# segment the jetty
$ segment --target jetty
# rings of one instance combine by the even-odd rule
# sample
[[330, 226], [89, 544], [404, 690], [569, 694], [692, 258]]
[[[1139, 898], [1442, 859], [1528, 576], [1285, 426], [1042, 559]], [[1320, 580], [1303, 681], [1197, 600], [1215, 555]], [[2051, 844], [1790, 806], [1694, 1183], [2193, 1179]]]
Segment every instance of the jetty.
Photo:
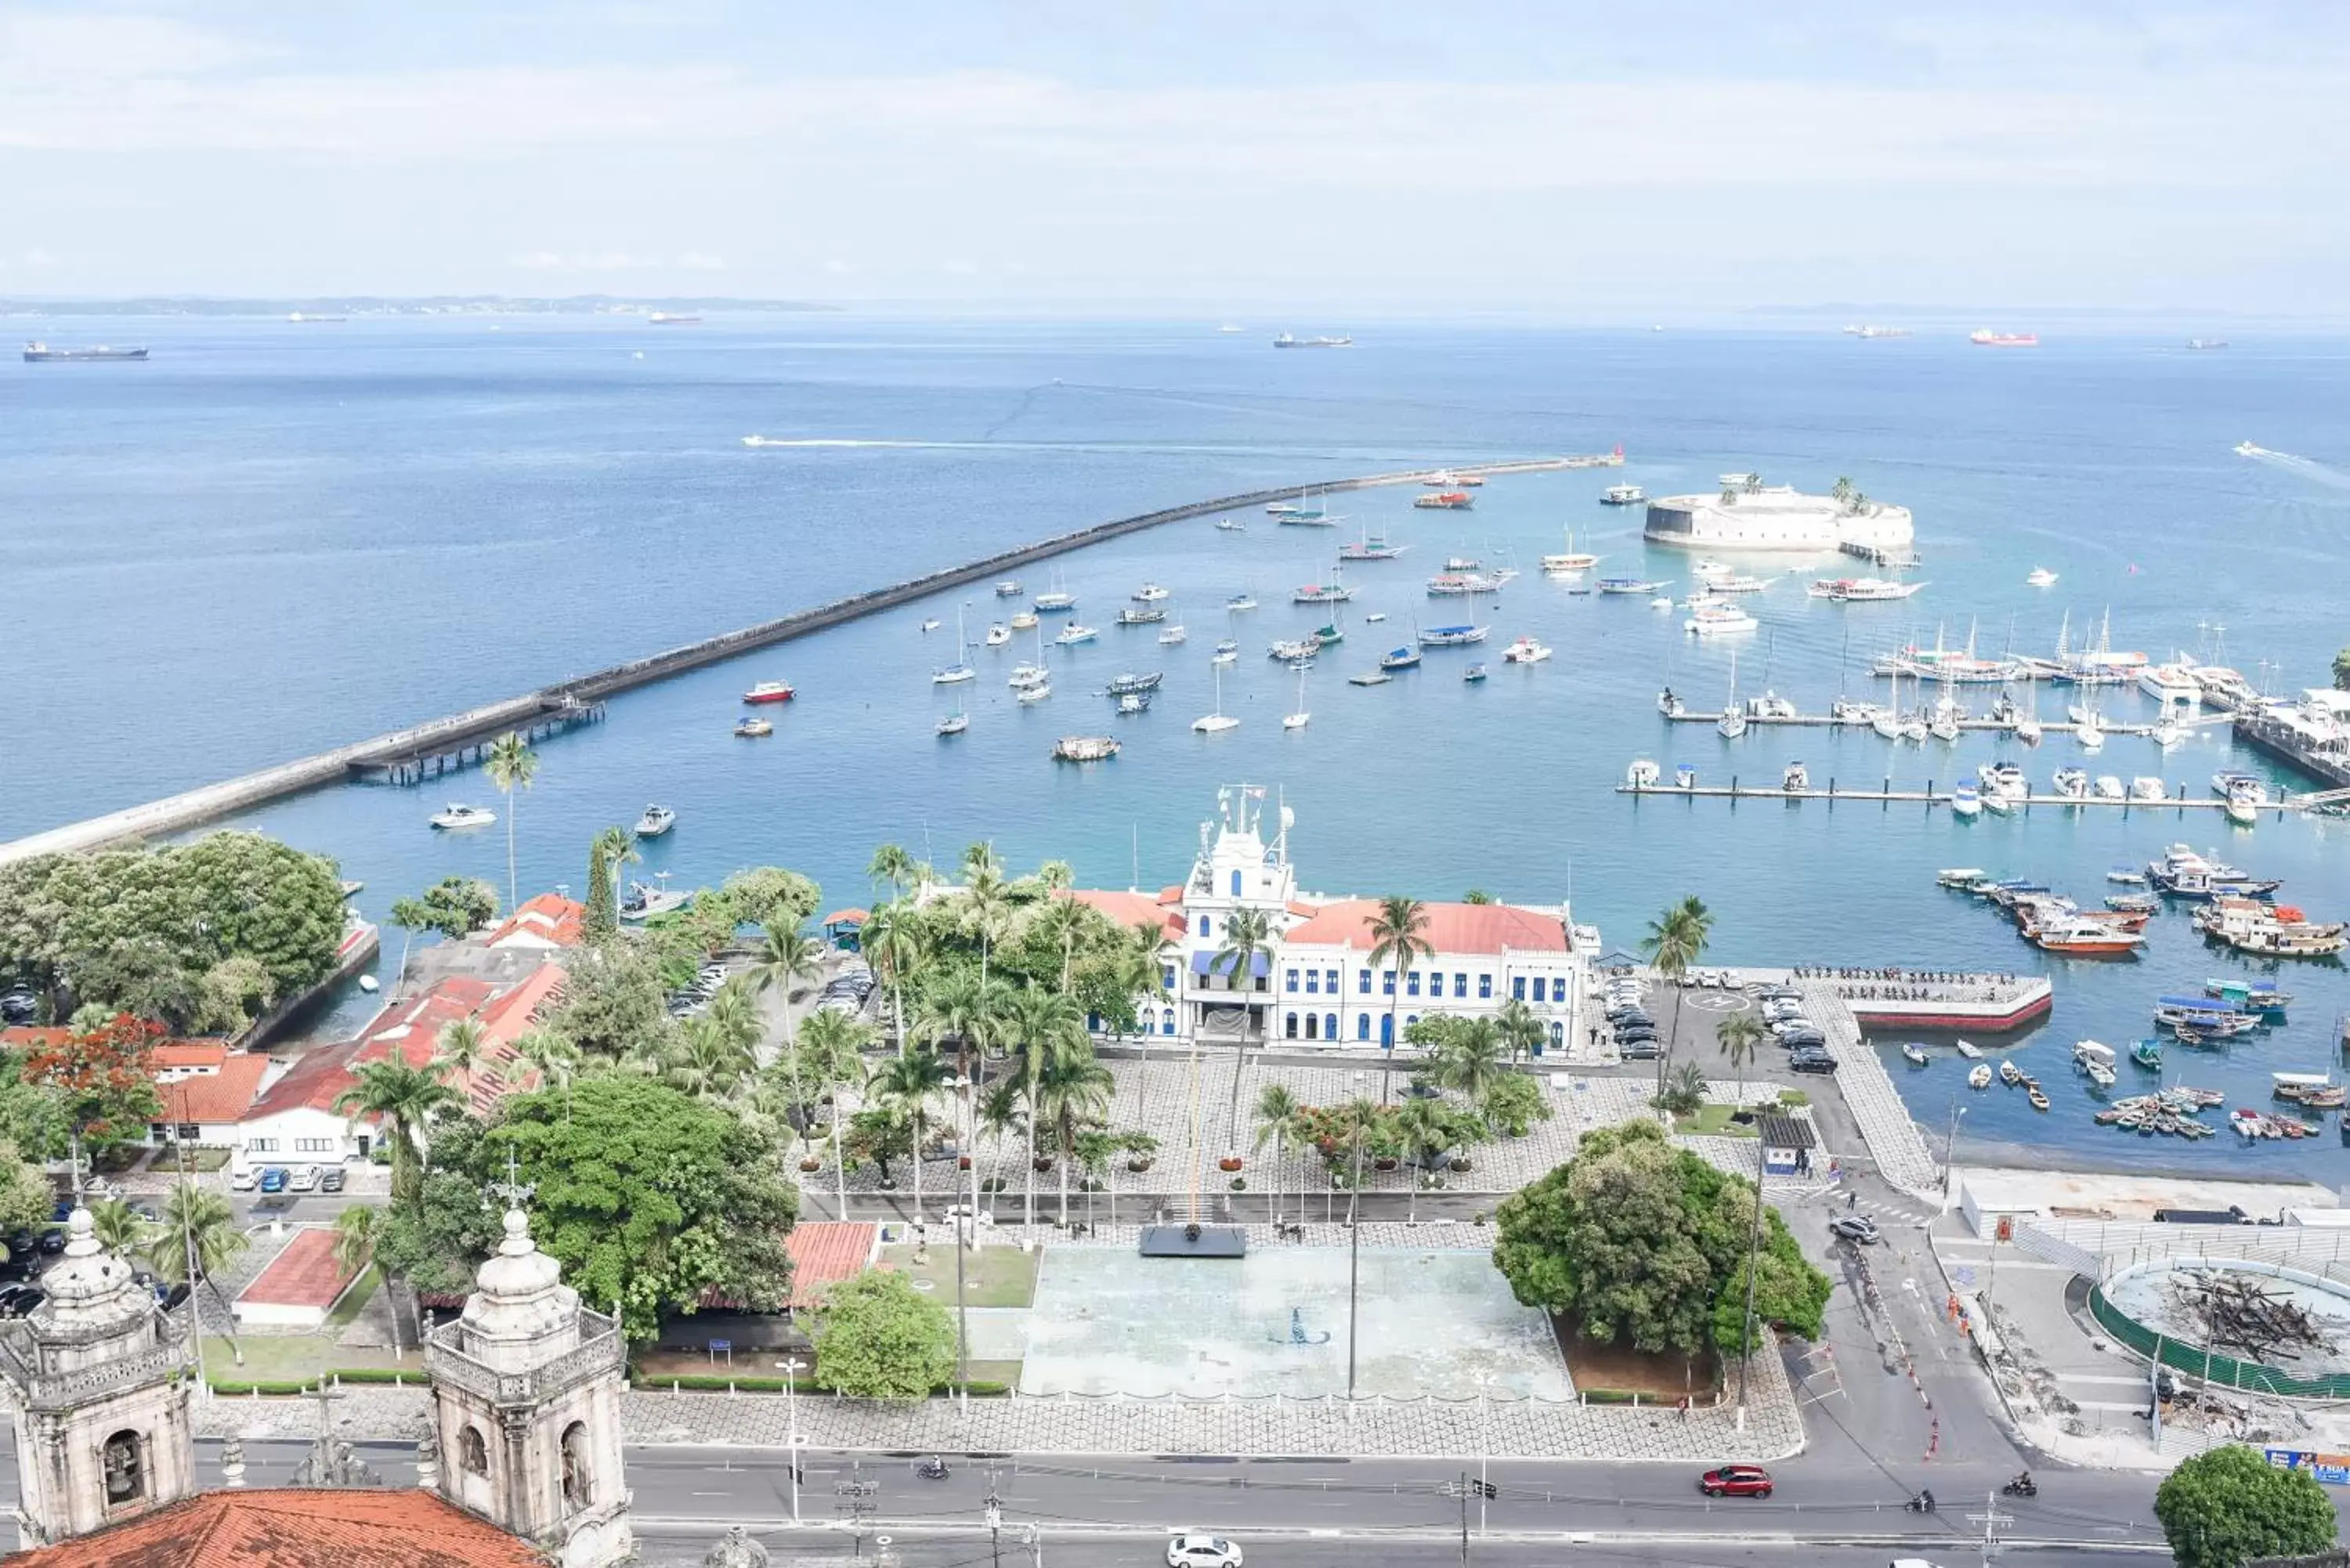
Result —
[[1090, 525], [660, 652], [513, 697], [141, 805], [0, 844], [0, 864], [176, 833], [290, 795], [359, 779], [415, 784], [473, 764], [488, 740], [512, 730], [544, 737], [602, 719], [604, 701], [613, 696], [1084, 548], [1165, 524], [1290, 500], [1302, 489], [1327, 493], [1420, 483], [1440, 474], [1497, 476], [1607, 465], [1610, 456], [1559, 456], [1476, 464], [1451, 464], [1284, 485], [1171, 506]]
[[[1825, 787], [1787, 788], [1777, 784], [1743, 784], [1733, 775], [1729, 784], [1681, 784], [1660, 779], [1654, 784], [1619, 783], [1614, 788], [1618, 794], [1719, 799], [1923, 804], [1929, 808], [1950, 805], [1953, 794], [1929, 779], [1922, 789], [1896, 789], [1888, 776], [1877, 788], [1843, 788], [1832, 776]], [[2034, 794], [2017, 798], [2013, 804], [2022, 808], [2120, 808], [2124, 813], [2225, 810], [2230, 802], [2216, 796], [2189, 796], [2181, 783], [2171, 795], [2157, 800]], [[2282, 820], [2288, 813], [2308, 809], [2300, 798], [2293, 797], [2262, 805], [2259, 809]]]
[[[1873, 722], [1868, 718], [1846, 718], [1827, 714], [1771, 715], [1751, 711], [1745, 716], [1749, 726], [1819, 727], [1867, 730]], [[2013, 734], [2018, 727], [2014, 721], [1967, 718], [1956, 721], [1962, 731], [1992, 732]], [[1721, 714], [1685, 709], [1662, 714], [1669, 722], [1714, 724]], [[2106, 735], [2143, 736], [2151, 734], [2153, 725], [2138, 723], [2106, 723], [2100, 720], [2098, 728]], [[2079, 729], [2074, 722], [2042, 721], [2041, 728], [2044, 734], [2073, 734]], [[2207, 719], [2199, 722], [2225, 722]]]

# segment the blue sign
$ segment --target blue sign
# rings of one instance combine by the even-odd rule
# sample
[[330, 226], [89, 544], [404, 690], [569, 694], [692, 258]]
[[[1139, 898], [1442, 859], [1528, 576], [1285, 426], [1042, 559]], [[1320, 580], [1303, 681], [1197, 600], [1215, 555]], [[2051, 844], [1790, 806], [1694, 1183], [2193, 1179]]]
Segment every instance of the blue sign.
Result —
[[2322, 1484], [2333, 1486], [2350, 1486], [2350, 1455], [2272, 1448], [2264, 1450], [2267, 1460], [2273, 1468], [2305, 1470]]
[[708, 1343], [708, 1348], [712, 1354], [726, 1354], [731, 1355], [732, 1347], [731, 1340], [723, 1338], [712, 1338]]

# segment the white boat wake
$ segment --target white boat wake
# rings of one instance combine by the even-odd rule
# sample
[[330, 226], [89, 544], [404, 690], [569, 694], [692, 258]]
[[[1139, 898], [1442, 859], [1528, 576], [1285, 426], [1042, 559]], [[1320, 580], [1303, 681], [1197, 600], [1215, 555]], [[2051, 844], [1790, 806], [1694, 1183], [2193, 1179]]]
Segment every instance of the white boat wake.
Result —
[[2334, 488], [2350, 489], [2350, 473], [2313, 459], [2264, 448], [2246, 440], [2231, 450], [2237, 454], [2301, 474]]

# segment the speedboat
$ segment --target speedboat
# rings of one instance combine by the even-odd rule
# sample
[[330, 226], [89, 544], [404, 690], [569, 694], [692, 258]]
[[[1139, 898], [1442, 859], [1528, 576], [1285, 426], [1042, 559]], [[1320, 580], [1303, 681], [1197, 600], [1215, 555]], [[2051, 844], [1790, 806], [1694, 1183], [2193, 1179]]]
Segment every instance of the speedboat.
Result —
[[1095, 628], [1073, 623], [1063, 628], [1055, 640], [1056, 646], [1066, 647], [1095, 640], [1098, 634]]
[[673, 809], [665, 805], [655, 804], [647, 806], [634, 827], [634, 836], [640, 839], [657, 837], [666, 834], [673, 828], [677, 815]]
[[1913, 1043], [1903, 1043], [1899, 1048], [1903, 1056], [1912, 1066], [1925, 1066], [1929, 1060], [1926, 1053], [1919, 1044]]
[[1024, 590], [1021, 581], [1015, 578], [1007, 578], [996, 582], [993, 586], [994, 594], [1000, 597], [1017, 597]]
[[1783, 774], [1782, 790], [1791, 794], [1809, 792], [1810, 781], [1806, 765], [1799, 761], [1789, 763]]
[[1161, 645], [1170, 646], [1180, 645], [1187, 640], [1188, 635], [1186, 628], [1180, 623], [1168, 625], [1159, 633], [1157, 641]]
[[1234, 518], [1228, 517], [1218, 520], [1216, 526], [1220, 531], [1233, 532], [1246, 532], [1245, 523]]
[[1554, 651], [1530, 636], [1523, 636], [1513, 642], [1504, 651], [1503, 656], [1505, 662], [1515, 664], [1531, 664], [1548, 660]]
[[1394, 649], [1381, 658], [1379, 667], [1390, 672], [1415, 669], [1421, 663], [1421, 656], [1418, 649], [1404, 644]]
[[496, 814], [489, 809], [458, 803], [451, 803], [429, 819], [432, 828], [447, 830], [472, 828], [489, 826], [497, 820]]
[[1716, 602], [1700, 605], [1684, 624], [1686, 632], [1700, 637], [1747, 632], [1756, 629], [1760, 624], [1755, 618], [1734, 604]]
[[920, 629], [925, 634], [938, 628], [941, 623], [938, 618], [925, 618], [920, 624]]
[[2088, 798], [2090, 783], [2089, 777], [2084, 770], [2067, 767], [2057, 770], [2052, 778], [2055, 793], [2068, 800], [2077, 801]]
[[1462, 676], [1464, 683], [1481, 683], [1487, 679], [1486, 667], [1480, 662], [1468, 667]]
[[2058, 580], [2057, 574], [2043, 567], [2035, 566], [2027, 576], [2025, 579], [2027, 586], [2037, 587], [2044, 587], [2052, 586]]
[[749, 716], [739, 721], [733, 727], [733, 733], [739, 738], [763, 738], [773, 734], [774, 727], [773, 722], [762, 717]]
[[1979, 815], [1982, 807], [1982, 802], [1977, 785], [1970, 782], [1960, 782], [1954, 788], [1950, 805], [1954, 815], [1962, 819], [1972, 819]]
[[1652, 759], [1640, 758], [1634, 761], [1627, 768], [1626, 781], [1627, 786], [1637, 790], [1655, 787], [1660, 776], [1659, 765]]
[[1146, 604], [1160, 602], [1170, 597], [1170, 590], [1157, 584], [1147, 583], [1137, 589], [1130, 597], [1134, 601]]
[[671, 890], [664, 886], [657, 888], [641, 882], [635, 882], [619, 906], [619, 915], [624, 920], [640, 921], [683, 908], [691, 902], [694, 896], [692, 890]]
[[960, 712], [941, 718], [935, 726], [936, 734], [941, 738], [962, 734], [967, 730], [969, 722], [967, 714]]
[[1052, 694], [1052, 688], [1049, 680], [1040, 680], [1015, 689], [1015, 700], [1022, 704], [1035, 704], [1049, 699]]
[[2093, 793], [2096, 799], [2113, 801], [2120, 801], [2127, 798], [2127, 793], [2120, 778], [2116, 775], [2098, 775], [2093, 782]]
[[1002, 623], [993, 623], [984, 635], [983, 640], [986, 647], [1002, 647], [1011, 640], [1011, 630]]
[[1226, 603], [1226, 607], [1229, 612], [1243, 612], [1257, 609], [1258, 602], [1250, 593], [1243, 592], [1230, 597]]
[[795, 694], [794, 687], [785, 680], [760, 681], [745, 691], [743, 698], [743, 703], [755, 705], [777, 703], [791, 701]]
[[1014, 667], [1007, 678], [1007, 685], [1016, 691], [1049, 680], [1049, 671], [1045, 666], [1024, 662]]
[[1364, 617], [1365, 624], [1378, 624], [1386, 621], [1388, 618], [1387, 612], [1370, 612]]
[[1034, 629], [1040, 623], [1037, 615], [1030, 611], [1022, 611], [1013, 616], [1009, 623], [1011, 629], [1015, 631]]
[[1635, 484], [1616, 484], [1606, 487], [1600, 498], [1600, 504], [1614, 506], [1629, 506], [1642, 504], [1647, 499], [1641, 486]]

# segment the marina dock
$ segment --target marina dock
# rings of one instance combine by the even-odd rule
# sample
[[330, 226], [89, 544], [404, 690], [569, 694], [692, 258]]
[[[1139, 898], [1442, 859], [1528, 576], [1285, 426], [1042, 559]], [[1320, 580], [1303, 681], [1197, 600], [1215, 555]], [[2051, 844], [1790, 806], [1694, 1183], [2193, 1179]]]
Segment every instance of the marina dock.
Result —
[[[1626, 782], [1615, 785], [1617, 794], [1699, 798], [1871, 803], [1908, 803], [1947, 807], [1953, 798], [1950, 790], [1938, 789], [1930, 779], [1921, 789], [1896, 789], [1888, 777], [1879, 788], [1842, 788], [1833, 777], [1824, 788], [1789, 789], [1775, 785], [1744, 785], [1734, 775], [1729, 784], [1683, 786], [1661, 781], [1649, 785]], [[2188, 795], [2183, 782], [2169, 797], [2155, 800], [2033, 794], [2014, 802], [2022, 808], [2118, 808], [2125, 812], [2178, 812], [2224, 810], [2229, 803], [2218, 797]], [[2298, 798], [2265, 804], [2259, 810], [2280, 818], [2305, 808]]]
[[1042, 561], [1162, 524], [1250, 509], [1293, 498], [1303, 490], [1335, 493], [1416, 484], [1440, 474], [1495, 476], [1603, 466], [1607, 458], [1562, 456], [1480, 464], [1443, 465], [1299, 483], [1195, 502], [1097, 524], [577, 677], [545, 688], [173, 795], [0, 844], [0, 864], [175, 833], [296, 794], [364, 778], [414, 785], [476, 763], [485, 742], [510, 730], [544, 736], [601, 719], [605, 699], [753, 651], [801, 638]]
[[[1746, 719], [1750, 726], [1819, 727], [1866, 730], [1871, 726], [1868, 719], [1846, 719], [1828, 714], [1799, 714], [1789, 716], [1770, 716], [1750, 713]], [[1957, 721], [1961, 731], [2013, 733], [2017, 726], [2011, 721], [1969, 718]], [[2106, 723], [2101, 721], [2098, 727], [2107, 736], [2144, 736], [2151, 733], [2151, 724]], [[1670, 722], [1715, 724], [1721, 713], [1685, 711], [1661, 714]], [[2042, 729], [2044, 734], [2073, 734], [2078, 730], [2073, 722], [2043, 721]], [[2202, 722], [2220, 722], [2225, 719], [2206, 719]]]

